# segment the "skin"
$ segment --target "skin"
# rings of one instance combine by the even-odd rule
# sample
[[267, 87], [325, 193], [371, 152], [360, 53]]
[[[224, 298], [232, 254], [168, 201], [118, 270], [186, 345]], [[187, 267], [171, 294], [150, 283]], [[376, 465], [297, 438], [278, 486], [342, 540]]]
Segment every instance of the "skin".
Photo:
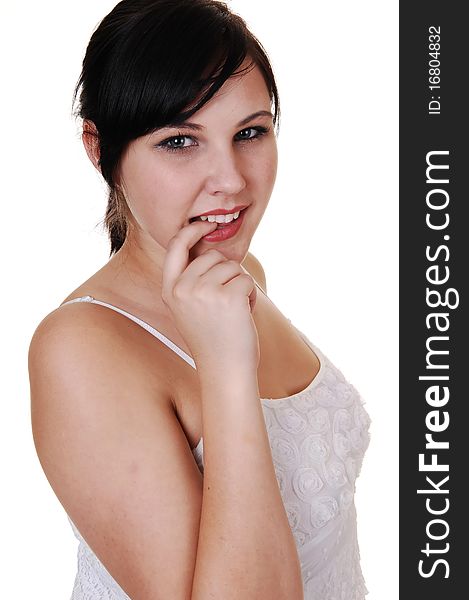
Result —
[[[225, 564], [241, 563], [242, 556], [259, 556], [245, 585], [258, 590], [258, 580], [268, 581], [283, 568], [282, 582], [291, 592], [281, 597], [301, 597], [301, 576], [293, 536], [280, 498], [260, 405], [255, 401], [260, 391], [265, 398], [278, 383], [272, 373], [288, 378], [288, 386], [305, 388], [311, 377], [311, 352], [302, 341], [295, 337], [283, 316], [264, 295], [257, 305], [256, 330], [260, 331], [263, 360], [260, 365], [259, 390], [254, 372], [235, 371], [236, 359], [220, 371], [210, 363], [196, 373], [166, 349], [167, 370], [162, 359], [164, 346], [110, 311], [101, 311], [95, 320], [114, 319], [123, 333], [118, 338], [113, 324], [110, 338], [104, 337], [106, 365], [118, 366], [124, 391], [116, 389], [112, 376], [108, 386], [102, 386], [99, 358], [91, 363], [106, 407], [87, 396], [88, 378], [77, 379], [74, 366], [63, 376], [72, 398], [84, 398], [92, 416], [90, 420], [80, 401], [72, 408], [80, 413], [85, 431], [74, 438], [73, 477], [64, 482], [63, 468], [51, 466], [50, 475], [73, 505], [85, 532], [136, 588], [156, 568], [131, 524], [136, 521], [152, 538], [150, 524], [169, 540], [174, 522], [190, 542], [183, 550], [172, 544], [173, 557], [164, 556], [164, 564], [181, 563], [180, 552], [186, 552], [186, 573], [199, 536], [199, 522], [204, 519], [204, 556], [197, 564], [212, 564], [207, 577], [199, 575], [197, 597], [213, 595], [201, 588], [222, 589], [237, 575], [235, 570], [225, 578]], [[269, 202], [277, 171], [277, 147], [271, 117], [261, 116], [239, 128], [238, 123], [249, 115], [260, 110], [270, 111], [270, 99], [262, 76], [256, 67], [244, 76], [228, 80], [216, 96], [190, 119], [204, 128], [196, 133], [183, 127], [142, 137], [131, 143], [122, 160], [118, 179], [131, 211], [131, 228], [125, 244], [109, 262], [68, 297], [89, 293], [124, 308], [163, 329], [175, 343], [187, 351], [172, 328], [173, 319], [162, 299], [163, 275], [177, 273], [184, 244], [191, 249], [190, 260], [185, 272], [186, 279], [206, 271], [214, 256], [204, 252], [214, 247], [228, 260], [211, 268], [209, 280], [223, 280], [247, 258], [249, 245]], [[205, 401], [204, 424], [209, 418], [217, 423], [206, 427], [215, 432], [213, 446], [212, 490], [226, 486], [226, 453], [216, 462], [224, 444], [232, 447], [240, 430], [247, 437], [246, 452], [236, 452], [227, 477], [233, 482], [225, 494], [207, 494], [202, 515], [202, 479], [195, 466], [179, 460], [175, 476], [162, 466], [160, 456], [170, 435], [178, 452], [188, 452], [181, 435], [175, 433], [175, 420], [167, 415], [173, 408], [192, 448], [202, 435], [201, 405], [198, 392]], [[112, 450], [106, 455], [99, 452], [92, 476], [99, 480], [99, 471], [116, 462], [115, 447], [126, 462], [116, 473], [117, 483], [109, 476], [111, 488], [96, 483], [97, 490], [122, 518], [121, 532], [95, 511], [97, 526], [86, 529], [88, 517], [75, 499], [93, 496], [93, 489], [76, 495], [76, 481], [89, 481], [89, 462], [82, 455], [98, 430], [100, 447]], [[224, 304], [212, 284], [210, 310], [192, 312], [186, 322], [195, 324], [207, 340], [226, 339], [233, 348], [233, 330], [244, 342], [239, 304]], [[206, 223], [189, 224], [189, 218], [216, 208], [230, 209], [239, 204], [250, 205], [237, 237], [216, 244], [191, 238], [210, 230]], [[47, 427], [60, 432], [64, 412], [62, 395], [57, 393], [56, 428], [45, 410], [42, 423], [36, 429], [45, 441], [44, 462], [55, 452], [55, 462], [63, 463], [62, 435], [54, 448], [48, 447]], [[121, 500], [122, 485], [128, 484], [127, 442], [132, 456], [143, 456], [143, 461], [133, 460], [131, 478], [140, 484], [136, 492]], [[156, 145], [173, 136], [187, 135], [188, 152], [168, 152]], [[86, 124], [83, 140], [91, 161], [99, 169], [95, 137], [88, 135]], [[228, 282], [233, 297], [245, 297], [254, 286], [239, 278], [237, 283]], [[194, 501], [184, 503], [185, 523], [172, 515], [180, 493]], [[126, 548], [135, 560], [127, 562], [121, 546], [108, 543], [114, 535], [123, 535], [129, 539]], [[261, 125], [271, 130], [251, 143], [243, 140], [239, 133], [248, 130], [251, 138], [257, 133], [249, 128]], [[165, 507], [166, 523], [154, 521], [156, 501]], [[237, 502], [227, 527], [224, 520], [228, 498]], [[234, 540], [223, 556], [218, 553], [219, 539]], [[219, 414], [220, 398], [237, 413]], [[126, 431], [133, 428], [122, 445], [115, 432]], [[167, 483], [167, 496], [160, 497], [161, 478]], [[157, 462], [163, 477], [154, 476], [152, 460]], [[157, 418], [154, 389], [162, 401]], [[230, 370], [236, 385], [227, 382], [224, 373]], [[207, 331], [206, 322], [216, 322], [216, 331]], [[157, 551], [168, 552], [160, 543], [152, 542]], [[259, 437], [259, 449], [253, 448], [252, 440]], [[244, 302], [242, 314], [252, 317]], [[251, 536], [256, 526], [263, 536]], [[197, 308], [197, 295], [188, 294]], [[171, 370], [174, 377], [158, 376]], [[115, 346], [107, 343], [107, 339], [118, 340]], [[228, 331], [216, 336], [223, 325]], [[109, 533], [104, 541], [100, 528]], [[272, 533], [270, 523], [276, 522], [276, 530]], [[229, 429], [230, 435], [220, 438]]]
[[[189, 263], [212, 247], [229, 259], [245, 265], [247, 270], [260, 282], [263, 271], [254, 264], [248, 250], [253, 236], [266, 210], [276, 178], [278, 158], [276, 138], [271, 117], [258, 117], [240, 127], [238, 123], [252, 113], [271, 110], [271, 102], [265, 82], [258, 68], [254, 67], [244, 75], [230, 78], [207, 104], [189, 119], [203, 127], [202, 131], [193, 131], [182, 127], [170, 129], [139, 138], [131, 143], [122, 159], [119, 182], [130, 209], [130, 229], [124, 245], [101, 269], [70, 294], [65, 300], [89, 293], [124, 309], [153, 324], [189, 355], [190, 348], [175, 325], [174, 316], [162, 298], [163, 279], [168, 243], [185, 227], [197, 227], [197, 223], [189, 225], [190, 218], [216, 208], [230, 209], [237, 205], [249, 204], [242, 226], [234, 238], [215, 243], [199, 239], [189, 250]], [[264, 294], [257, 294], [253, 316], [260, 342], [259, 387], [262, 397], [282, 397], [305, 388], [319, 367], [319, 361], [292, 329], [284, 316]], [[90, 159], [99, 171], [99, 155], [95, 136], [88, 134], [93, 128], [93, 123], [85, 122], [83, 142]], [[157, 145], [180, 135], [188, 136], [165, 145], [190, 147], [187, 152], [169, 152]], [[251, 143], [242, 138], [256, 136], [255, 126], [267, 127], [271, 130]], [[187, 385], [192, 388], [195, 383], [191, 378]]]
[[[196, 133], [179, 128], [142, 137], [131, 143], [121, 162], [119, 181], [131, 213], [130, 235], [115, 257], [71, 295], [91, 294], [104, 299], [154, 324], [180, 347], [187, 351], [172, 327], [177, 322], [194, 355], [201, 358], [196, 371], [145, 332], [107, 310], [87, 311], [88, 325], [73, 342], [80, 346], [88, 329], [104, 332], [98, 343], [105, 351], [94, 354], [92, 381], [101, 390], [97, 402], [85, 392], [94, 387], [80, 372], [79, 382], [73, 367], [64, 375], [74, 409], [84, 416], [74, 440], [81, 448], [73, 456], [72, 480], [63, 477], [63, 459], [56, 456], [57, 487], [65, 491], [87, 539], [110, 560], [106, 563], [137, 589], [148, 588], [148, 593], [139, 592], [139, 598], [153, 598], [155, 565], [169, 565], [165, 585], [171, 585], [172, 564], [182, 565], [193, 598], [221, 597], [249, 561], [252, 567], [242, 584], [252, 598], [263, 580], [269, 597], [300, 598], [302, 585], [300, 566], [294, 541], [279, 492], [259, 397], [270, 392], [257, 372], [259, 358], [257, 331], [269, 331], [269, 343], [261, 344], [266, 365], [283, 374], [272, 354], [291, 349], [273, 327], [272, 308], [265, 296], [257, 305], [256, 325], [246, 300], [255, 288], [253, 278], [240, 272], [253, 236], [268, 205], [277, 173], [277, 146], [271, 116], [258, 117], [240, 127], [238, 123], [257, 111], [270, 111], [270, 100], [263, 77], [257, 68], [242, 76], [228, 80], [213, 99], [190, 118], [204, 128]], [[189, 224], [189, 218], [216, 208], [228, 209], [245, 204], [249, 206], [236, 237], [213, 244], [200, 238], [214, 227], [202, 222]], [[82, 449], [99, 430], [99, 448], [111, 449], [107, 455], [98, 450], [99, 461], [93, 463], [91, 479], [100, 480], [100, 473], [110, 471], [111, 491], [99, 481], [78, 494], [74, 485], [81, 470], [89, 468]], [[121, 531], [96, 509], [91, 524], [83, 506], [77, 506], [76, 498], [95, 497], [102, 495], [122, 523]], [[188, 452], [179, 424], [193, 449], [205, 431], [206, 447], [206, 484]], [[156, 144], [187, 133], [188, 152], [168, 152]], [[174, 320], [163, 300], [166, 281], [182, 283], [174, 297]], [[85, 134], [83, 140], [94, 165], [99, 164], [93, 137]], [[174, 522], [183, 538], [166, 549], [161, 540], [173, 540]], [[242, 138], [257, 136], [253, 126], [269, 127], [269, 131], [250, 143]], [[130, 480], [136, 491], [122, 500], [121, 491]], [[108, 339], [104, 319], [113, 320]], [[220, 539], [231, 540], [221, 554]], [[167, 452], [170, 459], [161, 467], [161, 455]], [[124, 542], [113, 544], [113, 536], [124, 536]], [[302, 351], [311, 354], [302, 341], [296, 340]], [[152, 562], [152, 548], [161, 553]], [[65, 411], [60, 404], [58, 421]], [[225, 564], [235, 565], [227, 574]], [[193, 582], [187, 578], [194, 567]], [[268, 384], [276, 385], [269, 373]], [[156, 460], [161, 471], [152, 469]], [[117, 321], [122, 334], [116, 335]], [[90, 482], [89, 472], [82, 479]]]
[[[210, 101], [190, 118], [190, 122], [199, 124], [204, 128], [197, 132], [184, 127], [166, 129], [139, 138], [131, 143], [122, 158], [119, 174], [119, 184], [127, 201], [131, 216], [128, 236], [122, 247], [99, 273], [101, 284], [105, 279], [113, 289], [126, 290], [126, 294], [143, 306], [153, 306], [159, 300], [161, 312], [169, 311], [160, 300], [167, 245], [182, 227], [188, 226], [190, 218], [217, 208], [229, 209], [238, 205], [250, 205], [240, 231], [234, 238], [217, 243], [200, 240], [190, 249], [190, 261], [210, 248], [217, 248], [226, 258], [242, 263], [246, 256], [253, 236], [267, 207], [276, 178], [278, 157], [276, 139], [271, 116], [261, 116], [240, 127], [236, 125], [250, 114], [263, 110], [271, 112], [271, 102], [262, 74], [256, 66], [246, 74], [230, 78]], [[86, 124], [83, 140], [88, 156], [98, 170], [99, 157], [94, 138], [86, 133], [92, 125]], [[270, 130], [260, 137], [254, 126], [264, 126]], [[166, 147], [184, 147], [188, 150], [169, 151], [160, 145], [163, 141]]]

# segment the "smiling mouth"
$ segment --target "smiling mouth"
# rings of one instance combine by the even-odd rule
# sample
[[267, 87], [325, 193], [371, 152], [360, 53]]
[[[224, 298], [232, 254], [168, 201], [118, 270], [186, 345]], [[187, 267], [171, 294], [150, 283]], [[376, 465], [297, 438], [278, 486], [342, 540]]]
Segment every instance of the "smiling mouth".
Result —
[[[195, 222], [195, 221], [199, 221], [201, 220], [200, 217], [192, 217], [192, 218], [188, 220], [188, 222], [189, 224]], [[224, 223], [224, 222], [217, 224], [220, 226], [229, 225], [229, 224], [234, 222], [234, 220], [233, 220], [229, 223]], [[241, 216], [241, 214], [250, 206], [246, 206], [246, 207], [239, 211], [239, 216]]]

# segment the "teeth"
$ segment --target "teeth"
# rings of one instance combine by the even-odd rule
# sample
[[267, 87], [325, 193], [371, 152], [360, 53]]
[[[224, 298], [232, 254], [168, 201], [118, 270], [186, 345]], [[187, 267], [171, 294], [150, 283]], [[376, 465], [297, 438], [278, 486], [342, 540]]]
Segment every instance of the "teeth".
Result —
[[230, 214], [224, 215], [215, 215], [201, 216], [197, 218], [200, 219], [204, 221], [208, 220], [210, 222], [224, 223], [228, 223], [235, 219], [239, 218], [240, 211], [238, 211], [238, 212]]

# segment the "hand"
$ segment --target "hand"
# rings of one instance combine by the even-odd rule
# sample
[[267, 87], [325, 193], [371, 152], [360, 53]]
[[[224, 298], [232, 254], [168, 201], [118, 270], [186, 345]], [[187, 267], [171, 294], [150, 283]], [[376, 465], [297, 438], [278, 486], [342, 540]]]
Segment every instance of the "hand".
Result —
[[237, 261], [229, 260], [219, 251], [214, 248], [207, 250], [189, 263], [189, 251], [202, 237], [215, 230], [217, 224], [206, 221], [195, 221], [182, 229], [173, 237], [168, 245], [163, 271], [162, 298], [172, 313], [177, 328], [186, 342], [198, 367], [216, 368], [223, 369], [228, 378], [230, 373], [257, 372], [260, 356], [258, 335], [251, 312], [255, 305], [257, 292], [254, 280]]

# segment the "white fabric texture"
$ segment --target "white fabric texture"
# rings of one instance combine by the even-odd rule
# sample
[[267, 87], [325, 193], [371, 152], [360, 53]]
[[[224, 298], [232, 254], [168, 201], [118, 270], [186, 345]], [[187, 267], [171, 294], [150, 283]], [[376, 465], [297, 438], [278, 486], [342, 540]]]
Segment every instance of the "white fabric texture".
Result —
[[[357, 520], [354, 501], [355, 484], [369, 440], [370, 419], [359, 393], [340, 371], [302, 332], [294, 328], [320, 360], [320, 369], [311, 383], [301, 392], [282, 399], [261, 399], [278, 484], [297, 547], [303, 578], [305, 600], [363, 600], [368, 592], [361, 570], [357, 531]], [[77, 570], [71, 600], [131, 600], [107, 571], [68, 516], [75, 535], [79, 541], [77, 556]], [[123, 310], [89, 296], [84, 296], [67, 302], [91, 302], [106, 306], [132, 319], [158, 338], [196, 369], [193, 359], [162, 334], [148, 324]], [[203, 437], [192, 452], [202, 474], [204, 470], [203, 455]]]

